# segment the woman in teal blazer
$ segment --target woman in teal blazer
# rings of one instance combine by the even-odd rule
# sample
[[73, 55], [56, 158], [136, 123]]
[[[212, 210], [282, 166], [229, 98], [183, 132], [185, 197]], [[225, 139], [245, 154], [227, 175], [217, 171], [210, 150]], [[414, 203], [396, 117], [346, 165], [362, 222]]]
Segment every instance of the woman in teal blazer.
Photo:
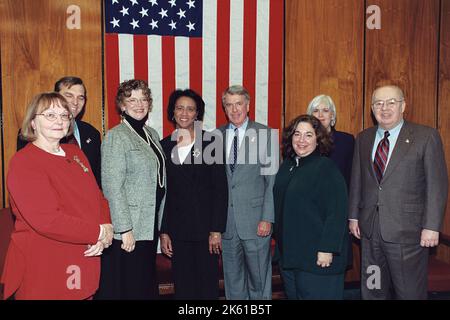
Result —
[[159, 142], [159, 137], [155, 130], [145, 124], [152, 105], [151, 92], [144, 80], [129, 80], [120, 84], [116, 98], [116, 104], [122, 118], [121, 123], [108, 131], [101, 147], [102, 155], [102, 163], [101, 167], [103, 192], [109, 203], [114, 231], [114, 239], [110, 250], [105, 250], [103, 256], [100, 288], [96, 298], [101, 299], [156, 299], [158, 295], [158, 288], [156, 276], [156, 258], [158, 238], [158, 230], [161, 226], [166, 190], [166, 166], [164, 153]]
[[277, 242], [277, 253], [280, 259], [280, 267], [288, 299], [343, 299], [344, 276], [347, 260], [348, 239], [347, 224], [347, 193], [345, 180], [337, 167], [331, 159], [320, 155], [327, 153], [332, 145], [330, 137], [318, 119], [309, 115], [302, 115], [293, 120], [283, 135], [283, 145], [284, 161], [279, 170], [276, 179], [274, 189], [275, 213], [274, 235]]

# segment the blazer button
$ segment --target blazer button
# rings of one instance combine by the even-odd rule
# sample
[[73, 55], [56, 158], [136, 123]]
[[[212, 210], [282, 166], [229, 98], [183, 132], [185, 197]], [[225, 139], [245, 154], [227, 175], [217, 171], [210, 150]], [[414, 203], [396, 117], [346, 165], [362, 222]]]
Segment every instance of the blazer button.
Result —
[[379, 190], [382, 190], [382, 188], [383, 187], [379, 186]]

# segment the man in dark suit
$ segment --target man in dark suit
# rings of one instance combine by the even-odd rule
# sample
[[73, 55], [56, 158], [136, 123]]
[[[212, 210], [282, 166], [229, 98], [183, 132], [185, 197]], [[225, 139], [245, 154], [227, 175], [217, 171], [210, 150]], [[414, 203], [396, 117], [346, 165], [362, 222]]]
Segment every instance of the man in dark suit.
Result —
[[[61, 143], [72, 143], [76, 144], [80, 147], [87, 157], [98, 185], [101, 186], [100, 173], [100, 147], [101, 143], [100, 134], [98, 130], [88, 123], [81, 120], [86, 102], [87, 98], [86, 93], [86, 89], [81, 78], [69, 76], [60, 79], [55, 83], [54, 90], [64, 96], [75, 119], [74, 126], [74, 131], [73, 135], [61, 140]], [[19, 131], [19, 135], [17, 139], [17, 150], [21, 150], [28, 142], [22, 139]]]
[[427, 280], [428, 248], [437, 246], [447, 198], [448, 184], [446, 164], [441, 140], [438, 131], [432, 128], [404, 121], [403, 116], [406, 105], [402, 90], [396, 86], [385, 86], [375, 89], [372, 98], [372, 111], [378, 123], [377, 127], [366, 129], [358, 135], [355, 146], [350, 191], [349, 226], [351, 233], [356, 237], [361, 239], [362, 253], [361, 278], [362, 299], [388, 299], [393, 290], [397, 299], [427, 299]]

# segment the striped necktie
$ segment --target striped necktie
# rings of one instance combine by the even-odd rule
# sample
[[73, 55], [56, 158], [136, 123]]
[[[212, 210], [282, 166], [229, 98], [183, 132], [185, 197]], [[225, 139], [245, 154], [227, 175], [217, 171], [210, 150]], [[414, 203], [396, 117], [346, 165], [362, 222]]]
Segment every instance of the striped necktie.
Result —
[[387, 131], [385, 131], [384, 136], [384, 137], [378, 144], [374, 159], [374, 164], [373, 164], [377, 179], [380, 184], [380, 182], [383, 176], [388, 158], [389, 150], [389, 142], [388, 138], [391, 134]]
[[232, 158], [230, 154], [231, 161], [230, 164], [230, 169], [232, 173], [234, 172], [236, 165], [237, 161], [238, 145], [238, 137], [239, 135], [238, 128], [235, 128], [234, 131], [234, 135], [232, 147], [231, 151], [232, 153]]

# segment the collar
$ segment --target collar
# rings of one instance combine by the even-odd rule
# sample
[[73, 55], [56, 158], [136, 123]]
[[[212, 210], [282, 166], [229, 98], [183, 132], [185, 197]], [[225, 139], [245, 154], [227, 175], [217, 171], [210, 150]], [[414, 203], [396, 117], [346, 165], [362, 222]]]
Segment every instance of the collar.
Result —
[[[237, 129], [240, 131], [244, 131], [244, 133], [247, 127], [249, 122], [249, 118], [247, 116], [246, 119], [242, 125]], [[228, 129], [235, 130], [233, 129], [237, 128], [234, 124], [230, 123], [229, 124], [229, 125]]]
[[399, 133], [404, 123], [404, 122], [403, 118], [395, 127], [389, 130], [384, 129], [379, 126], [377, 128], [377, 135], [381, 137], [384, 137], [384, 133], [388, 130], [391, 136], [396, 135]]

